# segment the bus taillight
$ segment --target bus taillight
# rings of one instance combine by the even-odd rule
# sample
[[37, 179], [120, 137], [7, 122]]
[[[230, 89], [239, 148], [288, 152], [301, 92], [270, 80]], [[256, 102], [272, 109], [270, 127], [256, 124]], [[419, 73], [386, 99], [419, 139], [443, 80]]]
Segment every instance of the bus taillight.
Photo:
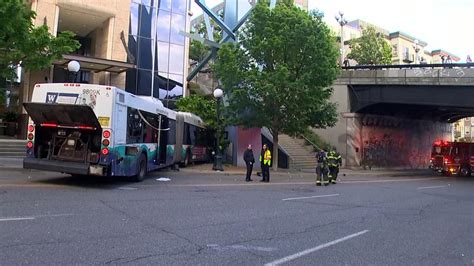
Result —
[[33, 140], [34, 136], [34, 134], [33, 133], [29, 133], [27, 137], [29, 141], [30, 140]]
[[29, 125], [28, 128], [28, 132], [33, 132], [35, 129], [34, 125]]
[[26, 146], [27, 146], [28, 149], [31, 149], [33, 146], [33, 142], [32, 141], [28, 141]]
[[110, 142], [108, 139], [104, 139], [102, 142], [102, 145], [106, 147], [109, 146]]
[[104, 155], [108, 155], [109, 153], [109, 149], [107, 148], [103, 148], [101, 151], [102, 154]]
[[103, 132], [103, 137], [105, 138], [109, 138], [111, 135], [110, 131], [106, 130]]

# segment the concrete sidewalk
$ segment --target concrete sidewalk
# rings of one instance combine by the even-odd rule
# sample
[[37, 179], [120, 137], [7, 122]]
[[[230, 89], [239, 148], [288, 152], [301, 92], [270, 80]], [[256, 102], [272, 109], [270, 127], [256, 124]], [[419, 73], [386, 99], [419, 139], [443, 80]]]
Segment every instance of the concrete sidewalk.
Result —
[[[188, 174], [213, 177], [225, 179], [228, 177], [235, 178], [244, 177], [246, 172], [246, 168], [226, 165], [224, 167], [224, 171], [216, 171], [212, 170], [212, 164], [196, 164], [184, 168], [180, 168], [179, 172], [171, 170], [162, 170], [150, 173], [150, 176], [166, 175], [172, 173], [172, 175], [179, 175]], [[377, 178], [399, 177], [432, 176], [431, 171], [427, 169], [414, 170], [392, 169], [378, 169], [374, 170], [352, 169], [341, 169], [339, 176], [344, 179], [355, 179], [359, 180], [364, 177]], [[299, 171], [288, 169], [280, 169], [277, 171], [270, 170], [271, 177], [281, 179], [295, 178], [300, 179], [315, 179], [315, 173], [308, 171]], [[18, 170], [23, 169], [23, 158], [6, 158], [0, 158], [0, 170]], [[254, 168], [252, 178], [257, 180], [257, 174], [260, 170], [260, 168]]]
[[[381, 177], [391, 177], [414, 176], [423, 176], [430, 175], [431, 171], [428, 169], [374, 169], [370, 170], [342, 168], [339, 175], [342, 177], [362, 176]], [[245, 175], [246, 171], [246, 167], [224, 166], [224, 171], [216, 171], [212, 170], [212, 164], [200, 164], [186, 167], [187, 168], [180, 168], [180, 172], [189, 173], [215, 175], [226, 176]], [[278, 169], [278, 171], [274, 171], [270, 170], [272, 176], [285, 176], [283, 177], [294, 176], [307, 177], [314, 178], [315, 171], [300, 171], [289, 169]], [[253, 168], [253, 176], [256, 177], [256, 173], [260, 172], [260, 168]]]

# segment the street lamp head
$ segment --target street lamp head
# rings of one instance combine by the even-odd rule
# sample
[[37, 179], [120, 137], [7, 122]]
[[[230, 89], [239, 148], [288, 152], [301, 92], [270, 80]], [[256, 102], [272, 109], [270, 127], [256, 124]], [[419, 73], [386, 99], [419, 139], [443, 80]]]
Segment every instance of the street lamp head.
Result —
[[418, 45], [419, 44], [419, 40], [415, 39], [417, 40], [414, 40], [415, 45]]
[[213, 96], [218, 99], [219, 97], [220, 99], [223, 95], [223, 90], [219, 88], [216, 88], [213, 93]]
[[345, 14], [341, 11], [339, 11], [339, 14], [342, 18], [344, 15]]
[[76, 73], [80, 70], [80, 66], [79, 62], [78, 62], [74, 60], [69, 62], [67, 67], [68, 69], [68, 71]]

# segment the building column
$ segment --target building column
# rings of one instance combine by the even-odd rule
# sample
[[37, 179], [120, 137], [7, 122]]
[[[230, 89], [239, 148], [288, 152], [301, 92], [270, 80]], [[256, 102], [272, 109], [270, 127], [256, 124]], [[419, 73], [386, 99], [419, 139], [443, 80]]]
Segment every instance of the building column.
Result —
[[359, 166], [361, 162], [363, 149], [362, 136], [362, 128], [361, 115], [356, 113], [346, 113], [342, 115], [346, 122], [346, 144], [345, 165], [350, 167]]

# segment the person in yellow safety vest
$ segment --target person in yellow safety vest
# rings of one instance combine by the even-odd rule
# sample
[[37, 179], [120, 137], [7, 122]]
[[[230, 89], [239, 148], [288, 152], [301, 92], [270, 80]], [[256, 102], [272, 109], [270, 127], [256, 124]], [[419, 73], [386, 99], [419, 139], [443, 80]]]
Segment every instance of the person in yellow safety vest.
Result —
[[333, 150], [329, 152], [327, 157], [328, 161], [329, 175], [329, 179], [332, 184], [336, 184], [337, 176], [338, 176], [339, 168], [342, 164], [342, 160], [341, 155], [340, 155], [335, 151]]
[[271, 163], [271, 153], [266, 144], [263, 144], [262, 150], [261, 153], [260, 158], [259, 158], [262, 170], [262, 180], [259, 181], [261, 182], [269, 182], [270, 178], [270, 174], [269, 170]]
[[326, 153], [323, 149], [316, 154], [317, 165], [316, 166], [316, 186], [326, 185], [330, 184], [329, 183], [327, 176], [328, 174], [327, 155]]

